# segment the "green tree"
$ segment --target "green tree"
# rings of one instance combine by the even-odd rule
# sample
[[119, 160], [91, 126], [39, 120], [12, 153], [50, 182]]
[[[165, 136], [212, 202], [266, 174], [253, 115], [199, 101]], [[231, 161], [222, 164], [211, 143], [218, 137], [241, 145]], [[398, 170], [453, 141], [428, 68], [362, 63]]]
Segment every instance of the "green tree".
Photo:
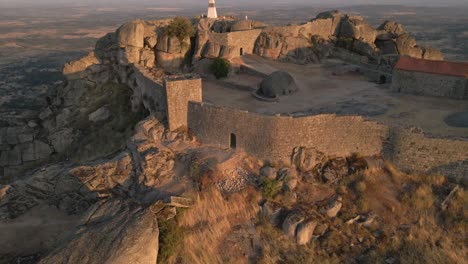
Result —
[[213, 62], [211, 66], [211, 70], [212, 72], [216, 77], [218, 79], [225, 77], [227, 77], [231, 66], [229, 61], [223, 58], [216, 58]]
[[189, 19], [185, 17], [175, 17], [168, 26], [166, 26], [165, 30], [165, 34], [171, 37], [177, 37], [181, 44], [188, 37], [193, 37], [195, 34], [195, 29], [193, 25]]

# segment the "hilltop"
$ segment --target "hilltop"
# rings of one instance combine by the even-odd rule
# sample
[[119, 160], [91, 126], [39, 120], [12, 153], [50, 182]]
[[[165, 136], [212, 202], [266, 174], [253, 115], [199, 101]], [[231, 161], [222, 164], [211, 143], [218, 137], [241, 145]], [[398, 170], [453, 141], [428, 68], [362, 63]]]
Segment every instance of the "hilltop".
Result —
[[[43, 263], [194, 263], [410, 263], [418, 262], [463, 263], [467, 252], [464, 244], [466, 224], [466, 179], [462, 176], [465, 163], [450, 163], [436, 171], [401, 170], [387, 160], [386, 145], [427, 144], [413, 152], [401, 153], [417, 159], [420, 149], [425, 154], [440, 151], [440, 157], [426, 158], [427, 163], [464, 156], [465, 139], [428, 138], [416, 128], [397, 130], [367, 118], [382, 110], [370, 107], [355, 113], [355, 105], [342, 105], [338, 110], [348, 110], [341, 117], [335, 108], [305, 111], [274, 110], [288, 94], [271, 84], [287, 82], [289, 93], [293, 94], [306, 86], [303, 80], [284, 72], [270, 74], [271, 64], [263, 63], [258, 68], [246, 64], [251, 55], [255, 62], [276, 61], [292, 72], [299, 67], [311, 69], [322, 83], [350, 83], [348, 90], [360, 84], [369, 89], [387, 89], [396, 63], [402, 55], [419, 59], [444, 60], [442, 53], [437, 49], [417, 45], [415, 38], [397, 22], [385, 21], [376, 29], [361, 17], [330, 10], [301, 25], [270, 26], [262, 22], [229, 17], [217, 20], [180, 18], [154, 21], [136, 20], [127, 23], [98, 40], [94, 51], [80, 59], [66, 63], [63, 70], [66, 81], [47, 98], [47, 104], [34, 123], [1, 130], [3, 176], [0, 188], [0, 229], [5, 231], [1, 241], [7, 246], [0, 251], [1, 261], [27, 261]], [[290, 152], [273, 153], [288, 161], [268, 159], [251, 154], [252, 149], [268, 156], [272, 147], [269, 140], [285, 131], [289, 132], [278, 145], [295, 141], [299, 131], [287, 131], [299, 127], [292, 120], [308, 120], [312, 121], [300, 133], [310, 133], [313, 143], [335, 147], [328, 149], [307, 148], [301, 145], [285, 146]], [[208, 121], [219, 119], [218, 112], [226, 113], [217, 129], [223, 132], [241, 116], [253, 117], [256, 123], [237, 124], [247, 132], [254, 131], [253, 146], [241, 148], [248, 141], [232, 131], [219, 136], [227, 145], [205, 144], [201, 139], [210, 138]], [[249, 96], [248, 106], [255, 110], [257, 98], [251, 94], [257, 81], [265, 96], [270, 91], [274, 100], [258, 103], [264, 112], [230, 108], [218, 105], [225, 97], [239, 106], [233, 94], [242, 91]], [[212, 62], [222, 57], [231, 65], [227, 78], [217, 80], [212, 72]], [[207, 111], [189, 112], [187, 102]], [[194, 112], [204, 114], [204, 118], [190, 119]], [[412, 142], [401, 140], [402, 135], [408, 135]], [[463, 127], [449, 131], [464, 133]], [[364, 152], [354, 151], [357, 144]], [[290, 125], [280, 128], [280, 121]], [[191, 120], [197, 126], [187, 127]], [[408, 156], [399, 159], [403, 165]]]

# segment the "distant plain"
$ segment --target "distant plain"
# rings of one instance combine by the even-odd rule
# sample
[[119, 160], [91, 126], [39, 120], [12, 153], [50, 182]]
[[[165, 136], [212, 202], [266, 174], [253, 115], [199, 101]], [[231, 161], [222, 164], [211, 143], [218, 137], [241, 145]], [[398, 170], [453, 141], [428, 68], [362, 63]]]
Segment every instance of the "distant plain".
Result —
[[[32, 115], [44, 104], [43, 96], [52, 86], [59, 84], [62, 79], [60, 72], [64, 63], [77, 58], [89, 51], [93, 50], [96, 40], [107, 33], [115, 31], [121, 24], [136, 18], [149, 20], [181, 16], [195, 17], [207, 11], [203, 5], [197, 7], [191, 6], [186, 7], [158, 6], [153, 5], [127, 6], [118, 5], [97, 7], [82, 6], [64, 7], [58, 6], [46, 7], [0, 8], [0, 111], [4, 118], [10, 116], [18, 117], [18, 109], [22, 109], [21, 114], [25, 117]], [[468, 7], [418, 7], [373, 5], [341, 7], [326, 7], [273, 5], [266, 7], [236, 7], [219, 5], [218, 12], [222, 15], [233, 15], [241, 19], [247, 18], [264, 22], [274, 25], [284, 25], [292, 23], [303, 23], [313, 18], [320, 12], [337, 8], [344, 13], [351, 13], [364, 16], [375, 28], [386, 20], [393, 20], [402, 23], [408, 31], [412, 33], [420, 45], [430, 45], [441, 49], [448, 60], [468, 61]]]

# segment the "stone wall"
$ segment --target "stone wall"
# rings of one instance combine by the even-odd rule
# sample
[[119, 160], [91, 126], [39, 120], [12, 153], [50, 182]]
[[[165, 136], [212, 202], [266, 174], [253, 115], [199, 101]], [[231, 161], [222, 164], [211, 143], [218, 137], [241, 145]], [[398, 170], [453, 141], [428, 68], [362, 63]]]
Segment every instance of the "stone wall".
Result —
[[425, 173], [440, 173], [453, 178], [464, 179], [468, 173], [468, 139], [433, 138], [416, 131], [400, 128], [393, 128], [356, 116], [319, 115], [302, 117], [274, 116], [265, 115], [202, 103], [189, 102], [188, 127], [203, 144], [211, 144], [226, 148], [230, 148], [231, 134], [235, 134], [236, 146], [259, 159], [280, 161], [290, 164], [294, 148], [298, 147], [313, 148], [329, 156], [347, 156], [353, 153], [358, 153], [366, 156], [381, 155], [393, 162], [401, 169]]
[[219, 107], [203, 103], [190, 102], [189, 107], [189, 121], [188, 126], [202, 143], [218, 145], [222, 147], [229, 147], [231, 133], [236, 136], [237, 147], [261, 159], [281, 161], [288, 163], [291, 161], [291, 155], [294, 148], [299, 146], [312, 147], [331, 156], [347, 156], [353, 153], [360, 153], [364, 155], [376, 155], [381, 153], [388, 130], [385, 126], [365, 120], [361, 117], [353, 116], [322, 115], [302, 117], [274, 116], [262, 115], [223, 107]]
[[385, 150], [385, 157], [397, 165], [401, 169], [411, 171], [417, 171], [425, 173], [440, 173], [446, 176], [462, 180], [466, 180], [468, 175], [468, 140], [463, 139], [436, 138], [428, 136], [421, 132], [395, 128], [390, 133], [391, 136]]
[[453, 76], [432, 74], [419, 72], [412, 72], [401, 70], [395, 70], [393, 74], [392, 87], [392, 91], [398, 92], [419, 95], [435, 96], [466, 100], [468, 99], [468, 93], [467, 78]]
[[232, 32], [228, 33], [228, 43], [230, 51], [230, 57], [238, 57], [242, 55], [240, 51], [244, 54], [253, 54], [256, 41], [262, 30], [247, 30], [249, 31], [244, 31]]
[[175, 130], [181, 127], [187, 127], [187, 121], [188, 103], [189, 101], [200, 102], [202, 101], [202, 82], [200, 77], [196, 75], [187, 75], [183, 76], [178, 76], [165, 79], [164, 85], [166, 93], [167, 103], [167, 114], [169, 129], [171, 130]]
[[160, 118], [164, 118], [166, 115], [166, 111], [167, 107], [166, 102], [166, 96], [165, 91], [162, 84], [157, 80], [152, 75], [147, 69], [141, 66], [135, 65], [132, 68], [130, 76], [126, 83], [133, 91], [132, 99], [132, 107], [135, 111], [142, 106], [146, 109], [152, 114]]

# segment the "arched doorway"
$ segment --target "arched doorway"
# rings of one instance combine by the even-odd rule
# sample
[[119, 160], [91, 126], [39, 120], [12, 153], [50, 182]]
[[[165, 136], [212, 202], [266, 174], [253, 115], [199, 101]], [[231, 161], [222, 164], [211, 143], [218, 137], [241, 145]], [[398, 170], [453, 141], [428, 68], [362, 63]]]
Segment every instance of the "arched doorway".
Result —
[[244, 52], [243, 53], [243, 48], [240, 48], [240, 55], [242, 56]]
[[230, 136], [230, 147], [231, 149], [235, 149], [237, 147], [237, 143], [236, 136], [234, 133], [231, 133]]

